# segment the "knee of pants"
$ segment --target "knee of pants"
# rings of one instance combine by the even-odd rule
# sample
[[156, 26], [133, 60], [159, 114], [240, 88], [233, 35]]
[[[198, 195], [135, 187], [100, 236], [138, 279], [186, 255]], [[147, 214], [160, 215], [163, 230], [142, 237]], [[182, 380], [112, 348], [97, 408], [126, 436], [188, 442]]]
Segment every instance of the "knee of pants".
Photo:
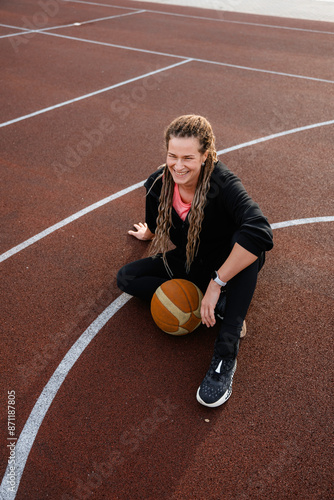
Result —
[[134, 277], [129, 274], [128, 265], [125, 265], [118, 271], [117, 276], [117, 285], [122, 291], [127, 292], [130, 283], [133, 279]]

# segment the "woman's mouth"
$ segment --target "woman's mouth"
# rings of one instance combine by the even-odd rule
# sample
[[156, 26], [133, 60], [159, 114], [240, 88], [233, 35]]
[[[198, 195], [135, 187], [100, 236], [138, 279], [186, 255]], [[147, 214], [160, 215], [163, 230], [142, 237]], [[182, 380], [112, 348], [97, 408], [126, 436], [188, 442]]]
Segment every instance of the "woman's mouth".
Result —
[[189, 171], [181, 171], [179, 172], [174, 169], [173, 168], [174, 173], [178, 176], [182, 176], [181, 177], [187, 174]]

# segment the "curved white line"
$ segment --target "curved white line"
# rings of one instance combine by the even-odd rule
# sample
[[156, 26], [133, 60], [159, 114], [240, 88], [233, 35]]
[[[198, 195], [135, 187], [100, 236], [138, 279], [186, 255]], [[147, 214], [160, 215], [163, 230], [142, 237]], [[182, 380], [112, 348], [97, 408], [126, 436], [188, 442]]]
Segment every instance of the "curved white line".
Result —
[[140, 182], [118, 192], [95, 203], [87, 207], [65, 219], [51, 226], [45, 230], [39, 233], [18, 245], [7, 251], [0, 256], [0, 262], [5, 260], [43, 238], [48, 235], [65, 226], [77, 219], [114, 200], [144, 185], [145, 180]]
[[253, 145], [273, 139], [303, 131], [312, 129], [323, 126], [332, 125], [334, 124], [334, 120], [330, 120], [328, 121], [322, 122], [292, 129], [273, 134], [257, 139], [247, 142], [221, 150], [217, 152], [218, 155], [236, 150]]
[[[60, 363], [39, 397], [33, 408], [17, 441], [15, 449], [16, 455], [16, 490], [13, 492], [8, 490], [10, 470], [8, 465], [3, 478], [0, 488], [0, 498], [7, 500], [14, 500], [20, 483], [29, 454], [33, 445], [39, 429], [50, 406], [67, 375], [73, 366], [85, 349], [105, 325], [113, 316], [119, 310], [132, 298], [129, 294], [123, 293], [100, 314], [83, 333], [67, 353]], [[299, 219], [276, 223], [271, 225], [272, 229], [299, 225], [303, 224], [325, 222], [334, 222], [334, 216], [328, 217], [319, 217], [303, 219]]]
[[7, 500], [14, 500], [25, 466], [27, 459], [41, 424], [51, 404], [68, 373], [85, 349], [104, 326], [113, 316], [131, 297], [129, 294], [123, 293], [100, 314], [83, 333], [67, 353], [58, 366], [36, 402], [16, 443], [15, 450], [15, 492], [9, 490], [9, 477], [10, 471], [8, 466], [0, 487], [0, 498]]
[[299, 225], [314, 223], [325, 222], [333, 222], [334, 220], [334, 216], [326, 216], [322, 217], [308, 218], [301, 219], [297, 219], [283, 222], [275, 223], [271, 224], [271, 227], [273, 230], [276, 229]]
[[[144, 180], [99, 201], [87, 207], [65, 219], [39, 233], [18, 245], [12, 248], [0, 255], [0, 263], [11, 257], [17, 253], [50, 234], [92, 211], [144, 185], [145, 180]], [[330, 120], [288, 130], [280, 133], [270, 135], [221, 150], [217, 152], [217, 155], [221, 155], [233, 151], [256, 144], [280, 137], [291, 134], [315, 128], [334, 124], [334, 120]]]

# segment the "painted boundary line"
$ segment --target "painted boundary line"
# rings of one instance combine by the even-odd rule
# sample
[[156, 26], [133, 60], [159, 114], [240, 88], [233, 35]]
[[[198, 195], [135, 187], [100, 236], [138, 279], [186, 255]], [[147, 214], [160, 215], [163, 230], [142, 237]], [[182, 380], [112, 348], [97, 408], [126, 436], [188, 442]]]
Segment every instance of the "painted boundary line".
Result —
[[145, 78], [179, 66], [189, 62], [193, 59], [187, 58], [182, 58], [185, 59], [179, 62], [139, 76], [130, 79], [110, 86], [102, 89], [97, 90], [79, 97], [68, 100], [57, 104], [37, 111], [8, 121], [0, 124], [0, 128], [19, 122], [24, 120], [65, 106], [100, 94], [136, 81], [140, 80]]
[[5, 260], [40, 240], [52, 233], [76, 220], [83, 216], [108, 203], [138, 188], [143, 186], [145, 181], [143, 181], [124, 189], [89, 206], [78, 212], [55, 224], [18, 245], [9, 250], [1, 255], [0, 256], [0, 262]]
[[218, 19], [201, 16], [195, 16], [184, 14], [166, 12], [149, 9], [141, 9], [141, 10], [128, 7], [115, 6], [104, 4], [99, 4], [91, 2], [87, 2], [71, 0], [63, 0], [64, 2], [71, 3], [75, 3], [124, 9], [134, 11], [125, 14], [121, 14], [100, 18], [79, 22], [81, 23], [73, 23], [57, 26], [50, 26], [50, 27], [32, 30], [28, 28], [8, 25], [0, 23], [0, 26], [13, 29], [21, 30], [21, 33], [13, 33], [0, 36], [0, 39], [32, 33], [40, 33], [46, 31], [87, 24], [95, 22], [118, 18], [135, 14], [146, 13], [151, 13], [161, 15], [166, 15], [185, 18], [189, 19], [210, 21], [217, 22], [223, 22], [229, 24], [236, 24], [274, 29], [282, 29], [287, 30], [330, 35], [334, 35], [334, 32], [330, 32], [318, 30], [313, 30], [304, 28], [300, 28], [254, 23], [222, 19]]
[[[22, 121], [73, 103], [86, 99], [140, 79], [177, 66], [187, 62], [194, 61], [206, 64], [212, 64], [231, 68], [257, 72], [274, 75], [326, 83], [334, 84], [333, 80], [322, 79], [318, 78], [281, 72], [226, 63], [198, 58], [189, 57], [180, 55], [148, 50], [105, 42], [102, 42], [54, 33], [49, 31], [58, 27], [52, 27], [39, 30], [26, 31], [16, 35], [12, 34], [4, 35], [5, 38], [32, 33], [45, 35], [87, 43], [116, 48], [119, 49], [151, 54], [166, 57], [170, 57], [183, 60], [180, 63], [146, 74], [128, 80], [78, 97], [70, 100], [59, 103], [5, 122], [0, 123], [0, 128]], [[135, 10], [135, 12], [119, 15], [83, 22], [82, 24], [107, 19], [146, 12], [142, 10]], [[59, 27], [60, 29], [69, 25]], [[74, 24], [68, 26], [74, 26]]]
[[54, 105], [16, 118], [0, 124], [0, 128], [11, 125], [13, 124], [56, 109], [86, 99], [113, 89], [144, 78], [152, 75], [178, 66], [193, 61], [208, 64], [212, 64], [232, 68], [269, 74], [326, 83], [334, 84], [334, 81], [305, 76], [273, 71], [262, 69], [224, 63], [220, 62], [165, 53], [113, 44], [83, 39], [43, 31], [35, 33], [77, 41], [133, 51], [174, 58], [177, 59], [183, 59], [180, 62], [160, 69], [113, 85]]
[[[93, 44], [115, 48], [119, 49], [151, 54], [166, 57], [171, 57], [177, 59], [181, 59], [189, 61], [194, 61], [209, 64], [217, 65], [231, 68], [257, 72], [274, 75], [320, 82], [333, 84], [334, 80], [330, 80], [307, 76], [269, 70], [239, 65], [204, 59], [173, 54], [145, 49], [98, 41], [71, 36], [58, 33], [52, 33], [47, 29], [42, 30], [30, 31], [34, 33], [51, 36], [76, 41]], [[0, 127], [8, 125], [29, 117], [34, 116], [33, 112], [32, 114], [23, 116], [0, 125]], [[76, 99], [79, 100], [85, 98], [85, 95]], [[106, 90], [102, 89], [95, 92], [102, 92]], [[5, 35], [5, 37], [14, 36], [16, 35]], [[45, 112], [52, 108], [45, 108]], [[64, 105], [69, 102], [66, 102], [59, 105]], [[21, 33], [16, 36], [25, 34], [26, 33]]]
[[[123, 17], [146, 12], [145, 10], [135, 10], [137, 11], [121, 14], [100, 18], [92, 19], [87, 21], [77, 22], [72, 23], [64, 25], [48, 27], [48, 28], [35, 29], [31, 30], [32, 29], [21, 28], [17, 27], [16, 29], [25, 30], [20, 33], [13, 33], [5, 35], [0, 36], [0, 38], [6, 38], [15, 36], [26, 35], [32, 33], [41, 33], [50, 30], [79, 26], [92, 23]], [[15, 28], [15, 27], [0, 24], [0, 26], [6, 27]]]
[[311, 129], [323, 126], [332, 125], [334, 124], [334, 120], [330, 120], [328, 121], [322, 122], [292, 129], [267, 136], [247, 142], [239, 145], [233, 146], [217, 152], [218, 155], [226, 153], [257, 144], [276, 138], [284, 136]]
[[[4, 500], [14, 500], [16, 496], [26, 463], [31, 450], [40, 427], [57, 393], [69, 372], [89, 344], [106, 324], [132, 297], [124, 292], [108, 306], [90, 325], [68, 351], [47, 383], [32, 410], [16, 443], [15, 450], [16, 459], [15, 480], [15, 485], [16, 491], [12, 491], [7, 488], [5, 483], [9, 483], [10, 468], [8, 463], [0, 488], [0, 498]], [[299, 219], [277, 223], [270, 226], [275, 229], [303, 224], [322, 222], [330, 222], [334, 221], [334, 216], [330, 217], [319, 217], [304, 219]]]
[[334, 222], [334, 216], [326, 216], [324, 217], [320, 217], [308, 218], [298, 219], [287, 221], [275, 223], [271, 224], [271, 227], [273, 230], [283, 228], [300, 225], [316, 223], [327, 222]]
[[46, 31], [40, 31], [39, 34], [47, 35], [77, 41], [111, 47], [126, 50], [152, 54], [152, 55], [156, 55], [190, 60], [207, 64], [213, 64], [226, 67], [270, 74], [278, 76], [282, 76], [313, 81], [333, 84], [334, 80], [330, 80], [307, 76], [269, 70], [258, 68], [244, 66], [210, 60], [167, 53], [143, 49], [104, 42], [102, 42], [86, 39], [53, 33]]
[[[217, 19], [204, 16], [198, 16], [185, 14], [166, 12], [157, 10], [149, 9], [145, 9], [146, 12], [151, 13], [162, 15], [166, 15], [178, 17], [182, 17], [191, 19], [218, 22], [222, 22], [228, 24], [238, 24], [242, 25], [268, 28], [289, 30], [296, 31], [303, 31], [307, 32], [325, 34], [334, 35], [334, 32], [325, 32], [325, 31], [291, 27], [283, 26], [271, 25], [241, 21], [237, 21], [224, 19]], [[76, 3], [90, 5], [113, 8], [120, 8], [125, 9], [134, 10], [134, 8], [128, 7], [123, 7], [115, 5], [105, 4], [85, 1], [79, 0], [63, 0], [64, 2], [69, 3]], [[321, 21], [304, 20], [305, 22], [309, 21], [316, 22], [323, 22]], [[172, 7], [175, 5], [171, 4], [168, 6]], [[195, 9], [197, 8], [192, 6], [191, 8]], [[218, 11], [221, 13], [224, 11]], [[213, 9], [207, 9], [210, 10], [215, 10]]]
[[0, 498], [4, 500], [10, 500], [15, 498], [25, 466], [29, 454], [41, 424], [49, 408], [68, 373], [85, 349], [99, 332], [118, 310], [126, 304], [132, 296], [123, 293], [106, 308], [90, 325], [73, 345], [62, 360], [46, 385], [33, 408], [16, 443], [15, 450], [15, 475], [16, 491], [12, 491], [7, 488], [9, 465], [6, 471], [0, 489]]
[[125, 50], [143, 53], [154, 55], [157, 55], [165, 57], [171, 57], [177, 59], [190, 59], [194, 60], [194, 58], [180, 55], [176, 55], [169, 53], [154, 51], [147, 49], [143, 49], [135, 47], [120, 45], [107, 42], [103, 42], [66, 35], [63, 35], [59, 33], [52, 33], [49, 31], [40, 31], [39, 34], [52, 36], [71, 40], [99, 45]]
[[[76, 220], [83, 216], [108, 203], [144, 185], [145, 180], [142, 181], [120, 191], [93, 204], [87, 207], [59, 222], [53, 225], [18, 245], [12, 248], [0, 255], [0, 263], [4, 261], [50, 234]], [[334, 120], [323, 122], [302, 127], [291, 129], [287, 131], [274, 134], [251, 141], [240, 144], [232, 147], [217, 151], [217, 155], [220, 155], [246, 147], [277, 138], [299, 132], [323, 126], [332, 125], [334, 124]]]
[[0, 39], [3, 39], [12, 37], [16, 36], [17, 37], [23, 35], [31, 34], [36, 32], [31, 30], [26, 30], [26, 31], [18, 33], [12, 33], [5, 35], [0, 36]]
[[0, 27], [3, 27], [13, 29], [24, 30], [22, 31], [26, 32], [31, 30], [27, 28], [17, 27], [19, 26], [14, 26], [6, 24], [0, 23]]

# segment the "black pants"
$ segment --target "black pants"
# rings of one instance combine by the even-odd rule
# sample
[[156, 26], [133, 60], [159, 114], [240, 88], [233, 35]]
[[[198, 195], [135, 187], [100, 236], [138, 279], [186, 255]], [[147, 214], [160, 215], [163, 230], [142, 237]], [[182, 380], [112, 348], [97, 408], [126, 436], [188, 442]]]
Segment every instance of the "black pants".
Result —
[[[172, 278], [186, 279], [196, 284], [204, 294], [211, 278], [207, 267], [202, 265], [192, 265], [189, 275], [185, 272], [184, 261], [179, 259], [176, 251], [167, 252], [167, 260], [173, 276], [169, 275], [166, 269], [161, 256], [144, 258], [128, 264], [120, 269], [117, 276], [117, 283], [119, 288], [129, 294], [150, 302], [156, 289], [164, 282]], [[240, 334], [244, 320], [255, 290], [258, 273], [264, 262], [264, 252], [256, 261], [238, 274], [228, 282], [226, 289], [226, 305], [224, 319], [220, 321], [219, 331], [215, 347], [222, 356], [236, 358], [238, 351]]]

